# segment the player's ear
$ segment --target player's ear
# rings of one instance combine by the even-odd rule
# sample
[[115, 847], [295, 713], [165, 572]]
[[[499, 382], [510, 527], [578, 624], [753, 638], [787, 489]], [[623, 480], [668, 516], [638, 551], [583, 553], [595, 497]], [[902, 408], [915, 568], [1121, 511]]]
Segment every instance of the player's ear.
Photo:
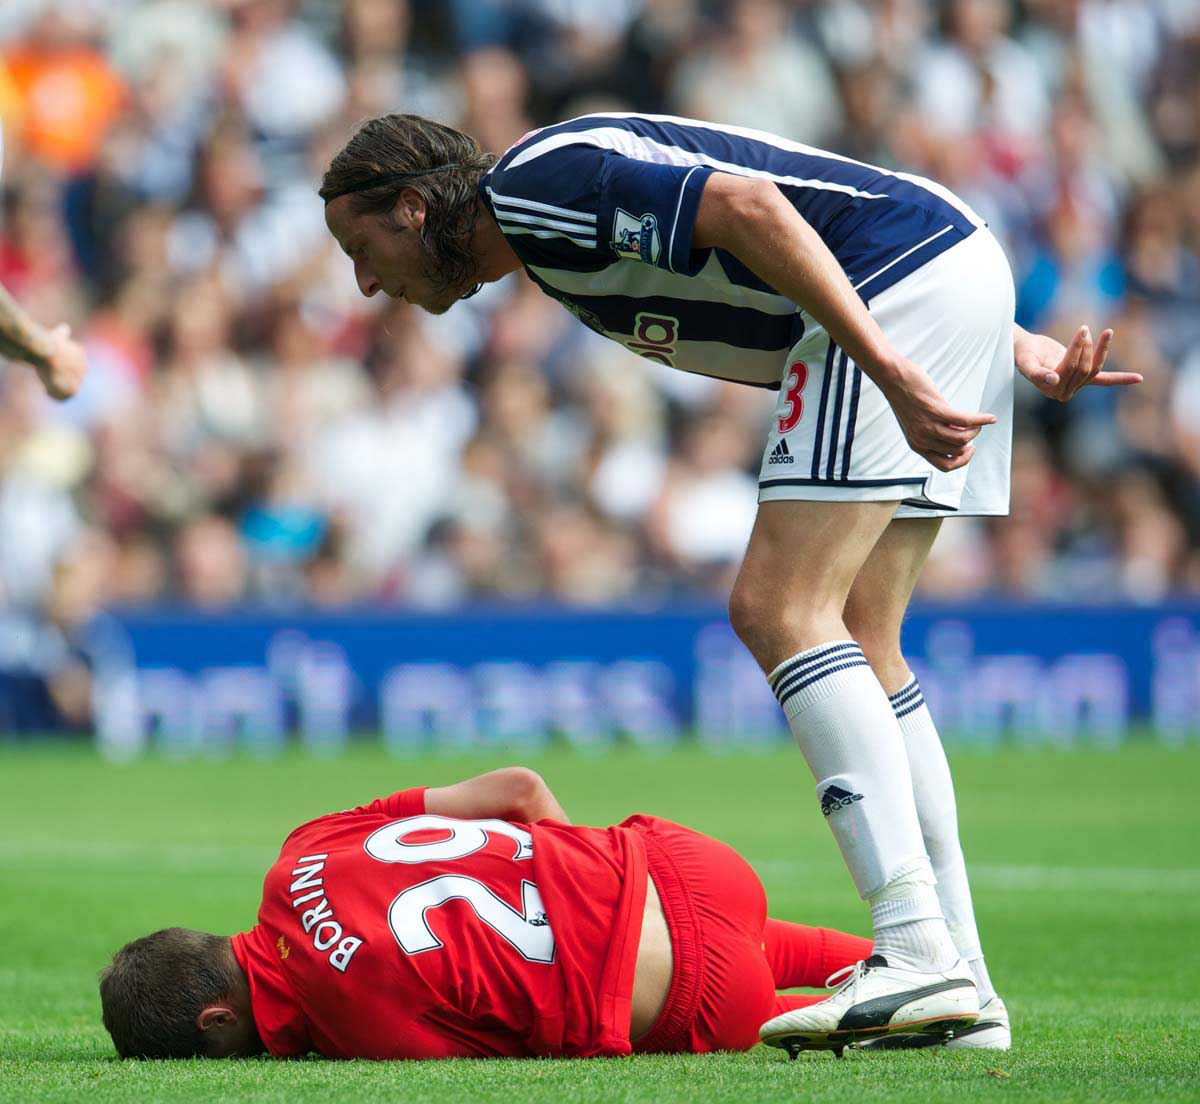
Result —
[[426, 215], [426, 204], [424, 196], [414, 188], [403, 188], [400, 193], [393, 211], [393, 221], [398, 228], [420, 230], [424, 223]]
[[201, 1010], [196, 1019], [196, 1024], [201, 1032], [217, 1031], [235, 1025], [238, 1019], [237, 1014], [232, 1007], [224, 1003], [207, 1005]]

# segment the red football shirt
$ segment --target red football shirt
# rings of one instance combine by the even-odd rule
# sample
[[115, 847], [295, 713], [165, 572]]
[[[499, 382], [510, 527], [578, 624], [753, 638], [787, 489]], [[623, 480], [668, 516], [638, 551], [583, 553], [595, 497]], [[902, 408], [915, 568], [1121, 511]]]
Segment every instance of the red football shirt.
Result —
[[597, 829], [544, 822], [528, 826], [496, 820], [459, 820], [424, 814], [424, 789], [415, 789], [306, 823], [291, 834], [266, 877], [257, 926], [233, 938], [233, 950], [248, 978], [256, 1023], [265, 1047], [276, 1057], [316, 1051], [331, 1057], [405, 1058], [628, 1055], [632, 984], [645, 900], [647, 876], [645, 845], [638, 832], [620, 827]]

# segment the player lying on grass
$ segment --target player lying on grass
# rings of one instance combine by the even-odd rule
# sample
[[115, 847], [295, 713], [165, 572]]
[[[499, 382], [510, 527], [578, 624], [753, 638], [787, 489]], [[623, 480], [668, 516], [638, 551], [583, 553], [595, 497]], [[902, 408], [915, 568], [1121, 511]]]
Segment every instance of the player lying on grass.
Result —
[[731, 623], [766, 675], [817, 784], [816, 794], [860, 895], [870, 904], [877, 954], [827, 1001], [771, 1019], [761, 1034], [771, 1044], [824, 1046], [858, 1008], [886, 1000], [925, 1016], [935, 992], [946, 1014], [984, 1011], [988, 1046], [1008, 1048], [1007, 1018], [984, 963], [958, 834], [953, 784], [933, 719], [901, 650], [900, 627], [913, 589], [943, 517], [1007, 514], [1015, 367], [1047, 396], [1066, 402], [1084, 385], [1127, 385], [1140, 376], [1103, 370], [1112, 331], [1094, 338], [1081, 326], [1069, 346], [1014, 326], [1014, 283], [1002, 248], [975, 211], [935, 181], [854, 161], [764, 132], [665, 116], [607, 111], [530, 132], [497, 159], [459, 131], [410, 114], [368, 120], [332, 160], [321, 187], [329, 229], [354, 262], [358, 284], [440, 314], [479, 285], [519, 269], [595, 331], [660, 364], [780, 391], [761, 461], [758, 516], [730, 602]]
[[[747, 1049], [758, 1041], [758, 1024], [767, 1017], [819, 1001], [821, 997], [776, 993], [777, 988], [817, 985], [872, 953], [869, 939], [767, 918], [765, 891], [748, 864], [725, 844], [663, 819], [639, 815], [607, 828], [573, 826], [539, 775], [513, 766], [443, 788], [417, 788], [309, 822], [292, 832], [266, 877], [257, 926], [231, 938], [174, 928], [149, 935], [123, 946], [100, 977], [104, 1023], [122, 1057], [237, 1057], [267, 1052], [279, 1058], [313, 1051], [336, 1058], [567, 1057]], [[843, 1042], [887, 1032], [890, 1016], [883, 1010], [847, 1026]]]

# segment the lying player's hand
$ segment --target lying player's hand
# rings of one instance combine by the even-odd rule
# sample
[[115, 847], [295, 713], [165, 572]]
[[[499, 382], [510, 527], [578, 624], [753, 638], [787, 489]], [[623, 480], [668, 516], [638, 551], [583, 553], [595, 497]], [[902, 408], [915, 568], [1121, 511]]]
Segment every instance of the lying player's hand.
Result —
[[893, 382], [885, 388], [885, 393], [895, 413], [911, 449], [941, 471], [949, 472], [965, 466], [974, 455], [975, 449], [971, 443], [982, 427], [996, 422], [995, 415], [984, 413], [964, 413], [955, 410], [946, 403], [927, 374], [912, 362], [903, 362]]
[[57, 400], [64, 400], [73, 396], [82, 384], [86, 368], [85, 354], [82, 345], [72, 339], [70, 327], [64, 324], [56, 327], [50, 334], [52, 345], [44, 363], [36, 369], [48, 395]]
[[1088, 326], [1079, 326], [1068, 348], [1048, 335], [1030, 333], [1016, 327], [1014, 339], [1014, 356], [1017, 369], [1046, 396], [1060, 402], [1068, 402], [1085, 386], [1126, 386], [1142, 382], [1142, 375], [1130, 372], [1104, 372], [1103, 367], [1113, 340], [1113, 332], [1110, 328], [1103, 331], [1098, 342], [1094, 344]]

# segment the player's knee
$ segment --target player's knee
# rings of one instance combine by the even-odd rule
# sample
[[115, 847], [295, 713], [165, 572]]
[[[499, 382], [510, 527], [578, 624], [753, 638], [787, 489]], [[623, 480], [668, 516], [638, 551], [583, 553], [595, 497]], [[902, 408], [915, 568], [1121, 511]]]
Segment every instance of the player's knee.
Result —
[[761, 587], [739, 579], [731, 593], [728, 608], [730, 623], [735, 633], [757, 659], [768, 647], [768, 641], [778, 633], [778, 623], [781, 619], [779, 609]]
[[837, 610], [809, 595], [790, 597], [782, 595], [775, 589], [739, 578], [730, 596], [729, 615], [731, 626], [750, 652], [765, 667], [797, 651], [828, 638], [830, 632], [825, 623], [841, 624]]
[[756, 603], [753, 594], [739, 581], [732, 589], [728, 604], [728, 614], [731, 626], [738, 637], [749, 646], [749, 639], [754, 633]]

